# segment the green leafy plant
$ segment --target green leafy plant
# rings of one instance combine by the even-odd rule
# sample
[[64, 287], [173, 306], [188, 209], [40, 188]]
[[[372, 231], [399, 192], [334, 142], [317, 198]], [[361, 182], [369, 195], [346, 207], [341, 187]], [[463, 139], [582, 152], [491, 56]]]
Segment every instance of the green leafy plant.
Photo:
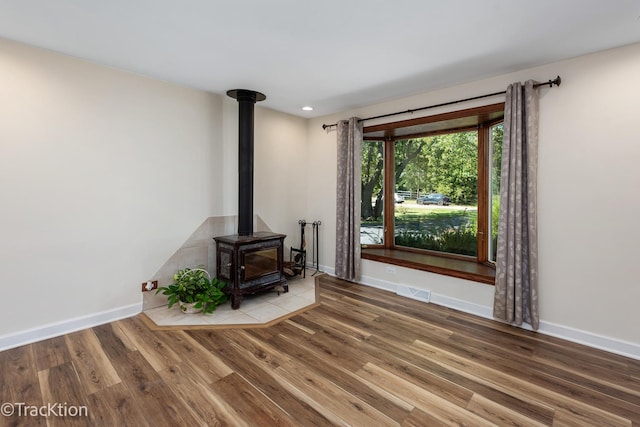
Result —
[[201, 268], [190, 269], [186, 268], [177, 272], [174, 276], [174, 283], [166, 287], [159, 287], [155, 294], [160, 292], [168, 297], [168, 307], [170, 308], [177, 303], [180, 305], [180, 309], [185, 313], [188, 309], [187, 304], [192, 304], [195, 309], [200, 310], [204, 313], [211, 313], [220, 305], [227, 301], [227, 297], [222, 290], [226, 284], [222, 281], [215, 278], [210, 278], [209, 273], [205, 270]]

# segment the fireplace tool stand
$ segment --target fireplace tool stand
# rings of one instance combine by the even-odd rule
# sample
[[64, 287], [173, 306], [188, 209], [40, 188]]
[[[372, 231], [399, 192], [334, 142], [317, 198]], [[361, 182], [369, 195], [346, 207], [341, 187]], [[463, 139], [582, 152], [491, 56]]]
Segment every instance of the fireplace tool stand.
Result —
[[316, 271], [312, 275], [312, 277], [319, 273], [322, 273], [319, 268], [319, 226], [321, 225], [321, 221], [313, 221], [312, 225], [313, 229], [312, 234], [312, 263], [314, 264]]
[[297, 222], [300, 226], [300, 230], [301, 240], [299, 248], [290, 247], [290, 261], [294, 261], [294, 271], [300, 271], [303, 278], [306, 278], [306, 249], [305, 228], [307, 224], [306, 220], [302, 219]]

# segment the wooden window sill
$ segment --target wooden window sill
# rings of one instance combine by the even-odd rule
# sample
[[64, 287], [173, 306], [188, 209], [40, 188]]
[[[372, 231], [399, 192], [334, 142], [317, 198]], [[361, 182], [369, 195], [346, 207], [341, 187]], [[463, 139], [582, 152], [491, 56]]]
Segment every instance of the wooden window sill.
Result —
[[427, 254], [405, 251], [396, 249], [374, 248], [362, 248], [361, 253], [361, 258], [400, 266], [464, 279], [492, 285], [495, 283], [495, 269], [489, 266], [472, 261], [454, 259]]

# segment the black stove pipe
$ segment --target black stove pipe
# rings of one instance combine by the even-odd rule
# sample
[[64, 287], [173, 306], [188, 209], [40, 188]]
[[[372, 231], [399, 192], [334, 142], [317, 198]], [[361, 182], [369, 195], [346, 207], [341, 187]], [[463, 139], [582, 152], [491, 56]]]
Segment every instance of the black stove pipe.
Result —
[[238, 234], [241, 236], [248, 236], [253, 234], [253, 205], [254, 137], [254, 103], [265, 100], [266, 96], [259, 92], [243, 89], [235, 89], [227, 91], [227, 95], [237, 100], [239, 104], [239, 143], [238, 164], [239, 178], [238, 187], [239, 191], [238, 204]]

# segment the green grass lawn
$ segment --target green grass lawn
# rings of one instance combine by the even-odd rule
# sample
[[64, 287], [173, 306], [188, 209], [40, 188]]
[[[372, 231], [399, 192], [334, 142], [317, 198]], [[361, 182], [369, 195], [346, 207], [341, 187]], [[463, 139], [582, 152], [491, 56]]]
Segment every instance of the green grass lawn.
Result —
[[[459, 206], [453, 207], [444, 207], [430, 206], [410, 207], [403, 204], [397, 204], [395, 207], [395, 229], [431, 229], [435, 231], [458, 226], [464, 224], [476, 228], [477, 224], [477, 208], [472, 205], [461, 210]], [[367, 220], [361, 222], [362, 226], [382, 226], [382, 217], [377, 220]]]

